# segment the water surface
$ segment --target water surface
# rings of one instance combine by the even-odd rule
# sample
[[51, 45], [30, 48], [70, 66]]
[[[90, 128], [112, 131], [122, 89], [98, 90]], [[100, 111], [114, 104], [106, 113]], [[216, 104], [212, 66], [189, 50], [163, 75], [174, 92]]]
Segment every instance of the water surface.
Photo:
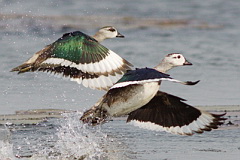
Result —
[[[240, 105], [240, 82], [239, 45], [240, 39], [239, 0], [188, 1], [184, 0], [156, 1], [129, 1], [125, 0], [119, 1], [60, 1], [54, 0], [32, 1], [28, 0], [18, 1], [11, 1], [1, 0], [0, 5], [0, 52], [1, 56], [0, 61], [1, 65], [0, 74], [0, 114], [11, 114], [17, 110], [40, 109], [60, 109], [77, 110], [81, 112], [95, 103], [104, 93], [85, 88], [73, 82], [42, 73], [29, 73], [18, 75], [9, 71], [26, 60], [46, 45], [52, 43], [66, 32], [80, 30], [91, 35], [99, 28], [106, 25], [114, 25], [127, 38], [106, 40], [103, 44], [129, 61], [137, 67], [154, 67], [167, 53], [178, 52], [183, 53], [186, 58], [195, 65], [191, 66], [179, 67], [169, 72], [173, 78], [184, 80], [201, 80], [197, 86], [185, 86], [164, 81], [161, 90], [187, 99], [189, 104], [196, 105]], [[79, 157], [86, 155], [89, 159], [93, 158], [124, 159], [236, 159], [239, 155], [239, 130], [219, 130], [189, 137], [178, 136], [139, 129], [126, 124], [123, 120], [110, 122], [99, 129], [82, 129], [83, 126], [77, 124], [80, 115], [76, 114], [67, 118], [61, 124], [58, 119], [34, 126], [27, 126], [13, 127], [10, 133], [11, 140], [8, 146], [8, 142], [0, 141], [1, 150], [0, 155], [6, 154], [6, 157], [25, 156], [50, 157], [64, 157], [68, 156]], [[85, 140], [84, 136], [89, 134], [89, 138]], [[66, 135], [60, 135], [66, 131]]]

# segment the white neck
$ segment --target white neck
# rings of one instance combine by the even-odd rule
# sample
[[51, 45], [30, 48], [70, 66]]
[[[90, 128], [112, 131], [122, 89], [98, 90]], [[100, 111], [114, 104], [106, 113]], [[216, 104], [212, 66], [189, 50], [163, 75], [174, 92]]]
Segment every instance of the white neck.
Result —
[[156, 66], [153, 68], [159, 71], [160, 72], [165, 73], [171, 69], [175, 67], [174, 66], [170, 64], [163, 61], [161, 62]]
[[98, 32], [96, 34], [92, 36], [92, 37], [100, 43], [101, 42], [107, 38], [102, 34]]

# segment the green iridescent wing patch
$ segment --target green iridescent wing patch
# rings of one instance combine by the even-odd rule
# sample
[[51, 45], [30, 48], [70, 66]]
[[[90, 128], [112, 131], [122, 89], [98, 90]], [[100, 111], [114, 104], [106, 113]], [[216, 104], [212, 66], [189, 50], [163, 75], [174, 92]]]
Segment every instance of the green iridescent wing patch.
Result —
[[28, 60], [23, 64], [11, 70], [14, 71], [18, 71], [18, 73], [22, 73], [32, 71], [42, 71], [51, 73], [55, 74], [59, 74], [65, 77], [69, 77], [71, 80], [90, 88], [95, 89], [102, 89], [106, 90], [112, 86], [127, 70], [131, 69], [132, 64], [122, 58], [112, 51], [108, 49], [99, 43], [93, 38], [79, 31], [67, 33], [53, 43], [47, 46], [35, 54]]
[[81, 32], [78, 31], [65, 34], [62, 37], [52, 44], [53, 46], [51, 56], [53, 58], [60, 58], [71, 61], [77, 64], [82, 63], [80, 64], [98, 62], [103, 59], [108, 55], [108, 50], [107, 48], [103, 46], [94, 39]]

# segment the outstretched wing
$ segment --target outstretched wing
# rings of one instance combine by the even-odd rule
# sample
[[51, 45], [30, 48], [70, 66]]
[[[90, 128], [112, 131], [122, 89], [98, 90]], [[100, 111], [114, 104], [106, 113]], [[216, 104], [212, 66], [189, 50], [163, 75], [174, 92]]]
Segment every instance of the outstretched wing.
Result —
[[148, 129], [153, 130], [162, 131], [166, 131], [174, 134], [187, 135], [191, 135], [195, 132], [196, 133], [201, 133], [204, 131], [209, 131], [218, 128], [218, 125], [222, 125], [225, 118], [221, 117], [225, 115], [225, 114], [216, 115], [218, 114], [212, 114], [205, 111], [202, 111], [187, 104], [182, 101], [186, 101], [181, 98], [159, 91], [156, 95], [149, 103], [142, 107], [130, 113], [126, 122], [130, 122], [139, 127]]
[[95, 89], [107, 89], [113, 85], [132, 65], [127, 61], [116, 54], [99, 43], [91, 37], [79, 31], [67, 33], [53, 43], [37, 53], [25, 63], [25, 69], [22, 65], [13, 69], [12, 71], [19, 71], [19, 73], [29, 71], [44, 71], [61, 74], [66, 77], [70, 77], [74, 81], [81, 83], [86, 87], [89, 87]]
[[189, 81], [185, 82], [171, 78], [170, 75], [163, 73], [151, 68], [144, 68], [138, 69], [138, 68], [135, 70], [130, 70], [125, 73], [121, 79], [119, 79], [117, 83], [109, 89], [111, 89], [125, 87], [129, 85], [142, 84], [150, 82], [159, 81], [170, 81], [183, 84], [186, 85], [194, 85], [198, 83], [200, 81], [193, 82]]
[[191, 83], [190, 85], [195, 84], [198, 82], [184, 82], [171, 78], [170, 75], [163, 73], [151, 68], [142, 68], [140, 69], [132, 70], [128, 70], [127, 73], [125, 73], [121, 79], [109, 89], [103, 101], [107, 102], [110, 107], [111, 105], [111, 104], [120, 99], [122, 99], [122, 101], [126, 101], [129, 97], [129, 96], [137, 94], [136, 93], [136, 88], [145, 84], [146, 83], [156, 82], [159, 83], [162, 81], [169, 81], [179, 83], [183, 83], [188, 85], [190, 84], [187, 83]]

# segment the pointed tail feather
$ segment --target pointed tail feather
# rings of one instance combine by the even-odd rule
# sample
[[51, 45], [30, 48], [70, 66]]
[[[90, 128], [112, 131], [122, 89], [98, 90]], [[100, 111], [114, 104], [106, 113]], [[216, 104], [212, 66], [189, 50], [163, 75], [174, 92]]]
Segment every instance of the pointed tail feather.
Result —
[[33, 71], [33, 65], [28, 63], [25, 63], [21, 65], [12, 69], [11, 72], [17, 71], [18, 73], [18, 74], [26, 72]]

